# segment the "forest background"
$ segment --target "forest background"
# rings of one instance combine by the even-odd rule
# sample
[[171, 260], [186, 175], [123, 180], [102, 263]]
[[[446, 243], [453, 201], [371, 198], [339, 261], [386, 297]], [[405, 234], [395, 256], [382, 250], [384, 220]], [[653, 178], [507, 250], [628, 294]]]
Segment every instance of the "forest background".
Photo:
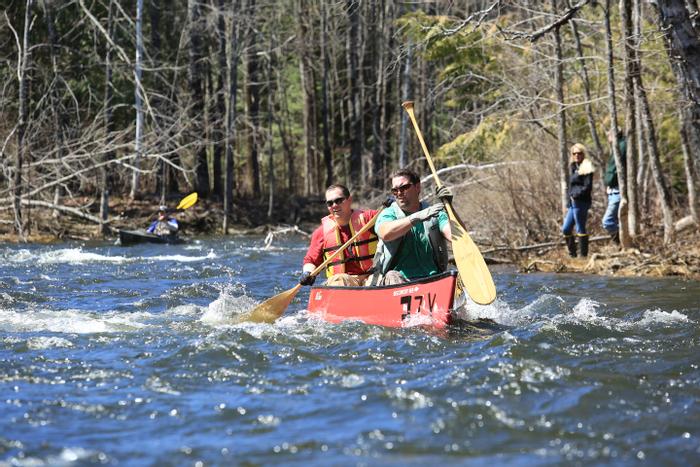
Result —
[[[170, 203], [195, 190], [202, 201], [189, 212], [191, 224], [211, 233], [228, 233], [234, 225], [293, 224], [323, 216], [323, 191], [332, 181], [347, 184], [361, 206], [376, 207], [388, 190], [390, 172], [408, 166], [425, 176], [430, 173], [400, 102], [414, 99], [417, 118], [445, 183], [454, 187], [456, 206], [479, 245], [505, 249], [559, 240], [561, 219], [567, 203], [568, 148], [577, 141], [585, 144], [597, 169], [589, 230], [598, 234], [607, 199], [601, 177], [611, 150], [605, 136], [609, 130], [627, 135], [627, 168], [615, 150], [623, 197], [620, 211], [623, 248], [651, 242], [672, 246], [683, 229], [697, 232], [700, 153], [700, 45], [697, 0], [584, 0], [360, 1], [288, 0], [2, 0], [0, 8], [0, 230], [21, 242], [38, 233], [69, 237], [76, 224], [89, 226], [93, 235], [108, 235], [129, 220], [129, 206]], [[431, 194], [435, 183], [425, 178], [424, 193]]]

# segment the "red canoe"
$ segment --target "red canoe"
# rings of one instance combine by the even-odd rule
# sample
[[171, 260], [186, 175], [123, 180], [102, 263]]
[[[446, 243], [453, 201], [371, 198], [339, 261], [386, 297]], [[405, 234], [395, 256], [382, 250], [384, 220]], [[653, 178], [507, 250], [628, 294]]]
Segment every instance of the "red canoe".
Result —
[[318, 286], [311, 288], [308, 307], [309, 312], [329, 322], [336, 323], [348, 320], [355, 320], [370, 324], [394, 327], [425, 325], [441, 328], [450, 323], [455, 294], [457, 271], [450, 271], [427, 278], [399, 285], [372, 287], [352, 287]]

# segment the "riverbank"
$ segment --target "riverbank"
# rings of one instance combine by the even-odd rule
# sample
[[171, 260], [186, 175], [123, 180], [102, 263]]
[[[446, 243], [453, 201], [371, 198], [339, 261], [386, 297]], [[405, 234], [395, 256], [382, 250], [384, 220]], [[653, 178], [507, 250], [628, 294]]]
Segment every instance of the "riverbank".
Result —
[[679, 233], [675, 243], [664, 246], [662, 232], [649, 232], [636, 238], [636, 247], [622, 250], [605, 237], [590, 243], [590, 250], [587, 258], [570, 258], [563, 243], [558, 247], [526, 255], [515, 261], [522, 272], [539, 272], [579, 273], [624, 276], [646, 276], [651, 277], [676, 276], [694, 280], [700, 280], [700, 234], [694, 229]]

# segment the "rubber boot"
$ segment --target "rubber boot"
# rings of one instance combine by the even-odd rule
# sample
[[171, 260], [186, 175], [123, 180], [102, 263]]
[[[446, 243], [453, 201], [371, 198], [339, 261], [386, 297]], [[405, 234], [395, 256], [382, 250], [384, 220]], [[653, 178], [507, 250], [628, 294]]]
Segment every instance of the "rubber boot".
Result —
[[582, 257], [586, 257], [588, 256], [589, 236], [586, 234], [578, 236], [580, 249], [580, 256]]
[[616, 232], [611, 233], [611, 240], [612, 240], [614, 244], [618, 245], [620, 244], [620, 240], [619, 231], [614, 231]]
[[568, 251], [570, 257], [575, 258], [577, 255], [576, 240], [574, 236], [572, 235], [566, 235], [565, 238]]

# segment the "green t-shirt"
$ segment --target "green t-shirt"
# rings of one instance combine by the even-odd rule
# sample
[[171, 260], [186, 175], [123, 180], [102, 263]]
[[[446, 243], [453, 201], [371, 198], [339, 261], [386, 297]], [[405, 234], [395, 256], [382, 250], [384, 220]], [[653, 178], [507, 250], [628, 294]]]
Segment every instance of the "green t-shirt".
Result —
[[[412, 227], [410, 231], [403, 237], [402, 243], [396, 258], [393, 263], [394, 265], [393, 269], [400, 271], [407, 279], [411, 280], [436, 274], [439, 272], [434, 259], [433, 253], [428, 234], [425, 230], [424, 223], [419, 223]], [[385, 222], [396, 220], [405, 216], [397, 216], [395, 209], [399, 209], [397, 206], [393, 205], [381, 212], [376, 222], [375, 229], [378, 232], [380, 225]], [[444, 210], [438, 216], [438, 225], [441, 232], [448, 222], [448, 216]]]

